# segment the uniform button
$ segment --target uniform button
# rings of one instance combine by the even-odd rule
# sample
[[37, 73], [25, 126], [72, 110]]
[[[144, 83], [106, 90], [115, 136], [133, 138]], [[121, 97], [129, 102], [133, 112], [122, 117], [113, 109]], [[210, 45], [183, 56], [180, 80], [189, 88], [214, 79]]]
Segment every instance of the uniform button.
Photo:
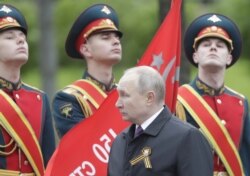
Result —
[[26, 165], [27, 166], [29, 162], [26, 160], [24, 161], [24, 165]]
[[218, 176], [227, 176], [229, 175], [225, 172], [218, 172]]
[[41, 99], [40, 95], [37, 95], [37, 99], [40, 100]]
[[216, 100], [218, 104], [221, 104], [223, 102], [219, 99]]
[[226, 121], [225, 120], [221, 120], [221, 123], [224, 125], [226, 125]]
[[15, 96], [18, 100], [20, 98], [18, 94], [15, 94]]
[[83, 97], [86, 101], [88, 99], [86, 95], [83, 96]]
[[243, 104], [242, 99], [241, 101], [240, 99], [239, 103], [242, 107]]
[[216, 26], [212, 26], [211, 29], [214, 33], [215, 32], [217, 31], [217, 27]]

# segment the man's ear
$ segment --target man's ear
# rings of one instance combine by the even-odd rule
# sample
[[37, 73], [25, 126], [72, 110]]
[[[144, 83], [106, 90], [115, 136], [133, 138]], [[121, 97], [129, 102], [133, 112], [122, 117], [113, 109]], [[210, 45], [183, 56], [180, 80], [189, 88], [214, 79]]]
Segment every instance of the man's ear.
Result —
[[149, 91], [146, 96], [147, 96], [146, 99], [146, 103], [148, 104], [152, 104], [152, 103], [155, 99], [155, 93], [153, 91]]
[[227, 66], [231, 64], [233, 60], [232, 54], [229, 54], [226, 61]]
[[86, 43], [84, 43], [80, 45], [80, 51], [81, 55], [83, 55], [85, 57], [89, 58], [91, 56], [91, 52], [88, 51], [90, 51], [89, 48], [88, 44]]
[[193, 55], [193, 59], [194, 63], [198, 64], [198, 56], [197, 52], [194, 52]]

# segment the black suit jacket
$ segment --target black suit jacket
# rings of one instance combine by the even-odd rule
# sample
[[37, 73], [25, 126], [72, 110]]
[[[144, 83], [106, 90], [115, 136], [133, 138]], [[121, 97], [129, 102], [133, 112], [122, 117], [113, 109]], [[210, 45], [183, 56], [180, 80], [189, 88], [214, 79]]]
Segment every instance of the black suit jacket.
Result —
[[[168, 109], [166, 107], [159, 115], [146, 129], [142, 135], [134, 139], [133, 138], [135, 128], [135, 124], [131, 126], [118, 135], [112, 145], [108, 167], [108, 175], [111, 176], [213, 176], [213, 164], [212, 151], [207, 141], [198, 129], [186, 123], [181, 121], [172, 115]], [[150, 147], [152, 153], [149, 157], [152, 166], [151, 170], [146, 168], [143, 159], [133, 166], [132, 167], [129, 161], [141, 154], [141, 150], [146, 147]]]

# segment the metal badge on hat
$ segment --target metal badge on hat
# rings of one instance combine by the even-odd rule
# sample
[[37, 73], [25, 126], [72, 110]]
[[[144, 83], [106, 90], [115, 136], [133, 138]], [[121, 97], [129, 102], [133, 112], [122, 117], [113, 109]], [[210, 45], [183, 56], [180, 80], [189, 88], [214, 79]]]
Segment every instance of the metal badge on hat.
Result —
[[104, 26], [108, 25], [109, 26], [114, 26], [114, 23], [109, 19], [104, 19], [106, 20], [102, 20], [100, 24], [100, 25]]
[[107, 6], [104, 6], [101, 11], [107, 14], [108, 16], [111, 12]]
[[8, 13], [12, 11], [10, 8], [4, 5], [3, 7], [2, 5], [2, 8], [0, 10], [1, 11]]
[[143, 160], [145, 167], [145, 168], [150, 169], [152, 169], [152, 167], [149, 156], [152, 154], [152, 151], [150, 147], [145, 147], [141, 150], [141, 154], [133, 159], [131, 161], [130, 159], [130, 164], [133, 166], [137, 164], [138, 163]]
[[215, 15], [211, 16], [209, 19], [208, 17], [208, 21], [211, 21], [215, 23], [221, 21], [221, 19]]

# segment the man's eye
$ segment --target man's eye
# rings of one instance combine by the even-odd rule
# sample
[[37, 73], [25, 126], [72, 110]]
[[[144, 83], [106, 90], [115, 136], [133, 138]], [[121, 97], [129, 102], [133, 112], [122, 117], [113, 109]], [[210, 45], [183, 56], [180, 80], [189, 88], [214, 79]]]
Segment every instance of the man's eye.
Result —
[[103, 40], [104, 39], [108, 39], [110, 37], [107, 35], [102, 35]]
[[205, 42], [204, 41], [203, 46], [210, 46], [210, 43], [209, 42]]
[[225, 44], [223, 43], [219, 43], [218, 42], [217, 47], [221, 47], [220, 48], [225, 46]]
[[4, 38], [9, 39], [13, 39], [13, 37], [11, 36], [7, 36]]

